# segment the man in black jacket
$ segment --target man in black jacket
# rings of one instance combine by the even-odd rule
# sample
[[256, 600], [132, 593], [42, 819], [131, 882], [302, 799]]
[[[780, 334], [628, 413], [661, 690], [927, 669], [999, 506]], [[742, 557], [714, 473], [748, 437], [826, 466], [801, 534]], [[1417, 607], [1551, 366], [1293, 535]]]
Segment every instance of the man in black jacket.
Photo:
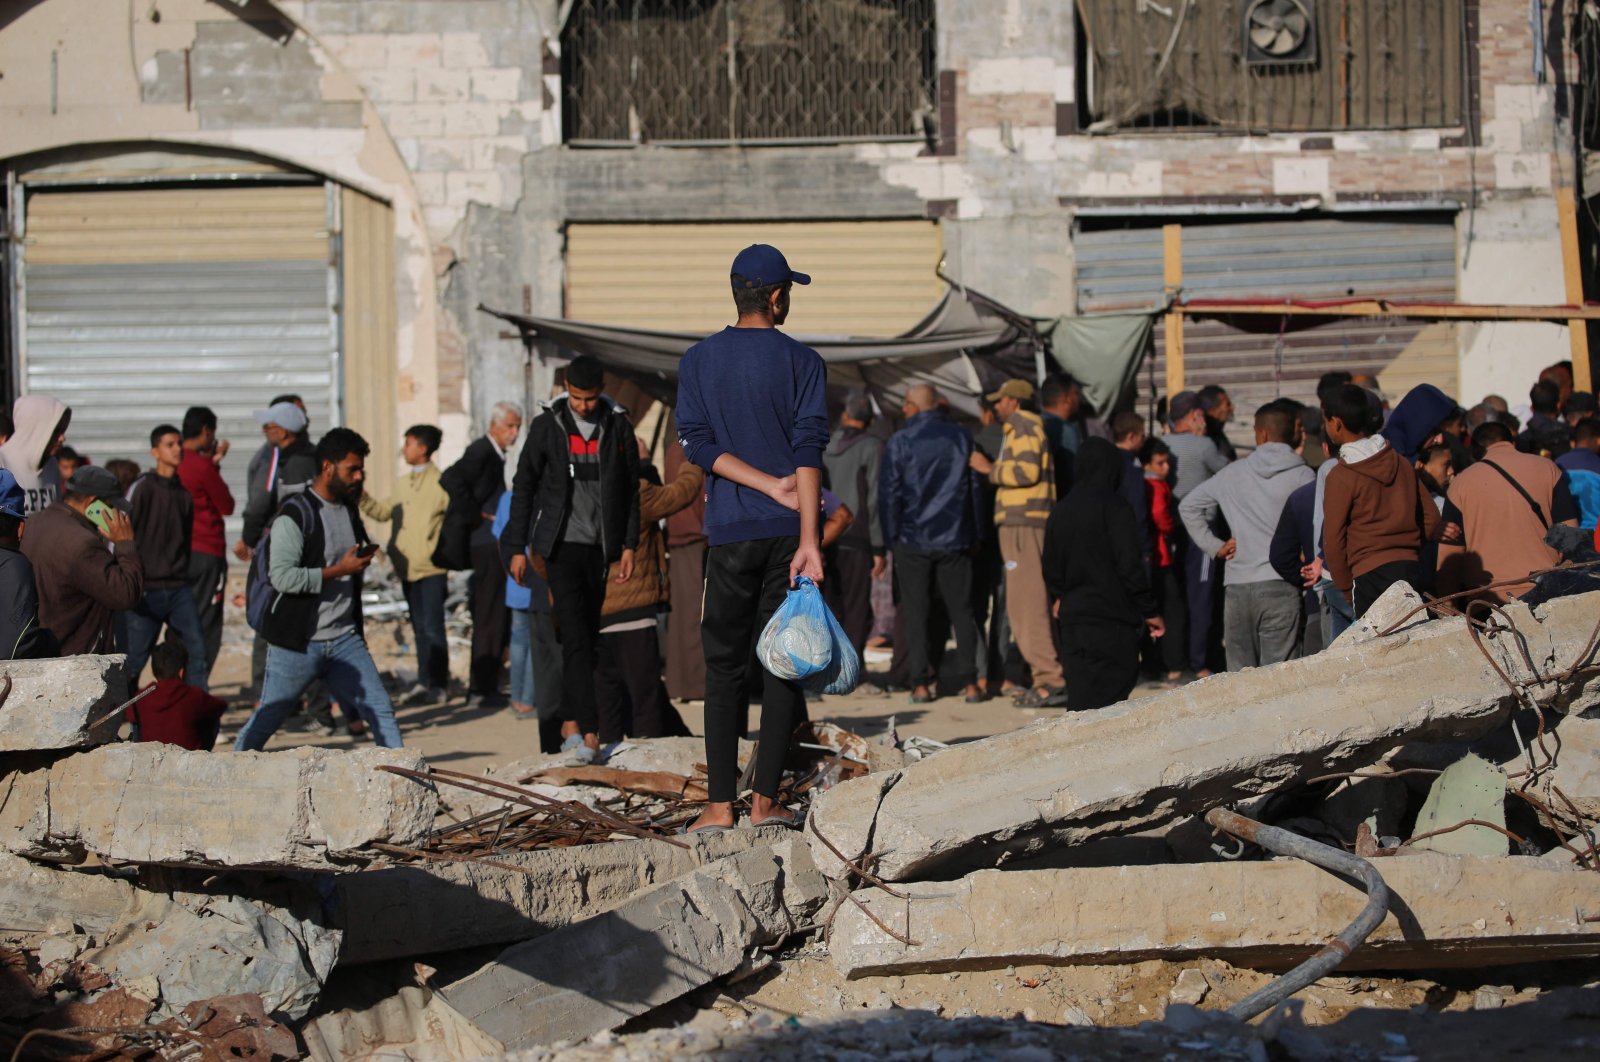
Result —
[[270, 644], [261, 700], [235, 741], [235, 751], [259, 751], [287, 717], [309, 684], [320, 677], [345, 710], [367, 722], [379, 747], [400, 747], [402, 743], [391, 702], [365, 643], [361, 600], [362, 576], [376, 554], [357, 509], [369, 446], [359, 434], [347, 428], [331, 428], [315, 447], [320, 470], [310, 489], [288, 499], [272, 525], [267, 545], [271, 597], [260, 621], [259, 633]]
[[639, 534], [639, 456], [633, 429], [625, 411], [602, 394], [603, 370], [598, 360], [586, 354], [574, 360], [566, 370], [567, 393], [534, 419], [514, 477], [509, 519], [499, 546], [512, 578], [526, 584], [529, 551], [544, 559], [562, 651], [566, 685], [562, 704], [567, 717], [566, 749], [598, 750], [598, 718], [593, 678], [608, 565], [618, 562], [617, 582], [626, 583], [631, 576]]
[[930, 636], [943, 642], [944, 632], [929, 630], [932, 593], [935, 587], [956, 632], [958, 677], [966, 686], [966, 700], [973, 704], [984, 698], [976, 682], [976, 656], [980, 639], [972, 605], [972, 549], [976, 540], [976, 486], [969, 466], [972, 438], [939, 408], [940, 397], [930, 385], [915, 385], [908, 390], [902, 409], [909, 422], [891, 437], [884, 451], [878, 494], [884, 540], [893, 555], [901, 608], [905, 613], [912, 704], [932, 702], [935, 679], [930, 663]]
[[144, 590], [138, 604], [126, 614], [127, 645], [126, 667], [130, 686], [135, 686], [164, 625], [179, 634], [189, 654], [185, 683], [206, 691], [209, 673], [204, 633], [188, 579], [193, 519], [193, 499], [176, 474], [183, 455], [180, 430], [172, 424], [162, 424], [151, 431], [151, 454], [155, 461], [154, 470], [139, 477], [130, 489], [133, 529], [144, 573]]
[[440, 485], [450, 499], [432, 561], [448, 571], [470, 569], [469, 606], [473, 626], [468, 696], [484, 706], [506, 706], [500, 691], [501, 668], [509, 638], [509, 613], [505, 606], [504, 571], [499, 558], [499, 548], [491, 530], [498, 499], [505, 489], [505, 459], [521, 431], [523, 419], [521, 408], [505, 401], [493, 406], [486, 434], [469, 445], [461, 458], [441, 474]]

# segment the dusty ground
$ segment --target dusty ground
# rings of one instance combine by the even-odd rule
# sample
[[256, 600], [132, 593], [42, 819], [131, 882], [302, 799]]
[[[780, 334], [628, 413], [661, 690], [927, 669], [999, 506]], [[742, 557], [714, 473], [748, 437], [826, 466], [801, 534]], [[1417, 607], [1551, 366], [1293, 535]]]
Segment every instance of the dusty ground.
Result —
[[[831, 720], [868, 738], [880, 735], [892, 718], [901, 738], [918, 735], [945, 742], [969, 740], [1004, 732], [1059, 713], [1059, 709], [1017, 709], [1006, 699], [995, 699], [968, 706], [960, 696], [945, 697], [928, 704], [912, 705], [907, 693], [826, 697], [810, 705], [814, 720]], [[397, 712], [405, 744], [422, 752], [431, 763], [471, 772], [538, 752], [537, 727], [506, 709], [469, 708], [457, 689], [444, 706], [400, 707]], [[231, 740], [247, 718], [251, 633], [238, 609], [230, 610], [221, 653], [211, 678], [212, 691], [233, 705], [225, 718], [219, 746]], [[399, 648], [410, 640], [402, 622], [386, 618], [369, 623], [368, 634], [380, 672], [403, 676], [408, 684], [415, 674], [415, 655]], [[355, 747], [358, 741], [343, 734], [325, 739], [318, 733], [285, 730], [269, 741], [268, 750], [298, 746]], [[700, 734], [704, 716], [700, 702], [677, 702], [677, 707], [691, 730]], [[452, 675], [466, 675], [467, 645], [452, 643]], [[869, 653], [868, 668], [887, 666], [887, 656]], [[752, 725], [759, 717], [752, 711]]]

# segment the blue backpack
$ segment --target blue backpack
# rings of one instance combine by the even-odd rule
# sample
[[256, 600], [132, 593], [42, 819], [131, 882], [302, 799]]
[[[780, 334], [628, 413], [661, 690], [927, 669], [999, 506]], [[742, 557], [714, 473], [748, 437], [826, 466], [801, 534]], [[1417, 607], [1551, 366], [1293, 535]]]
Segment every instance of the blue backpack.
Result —
[[[271, 523], [269, 523], [252, 555], [246, 586], [246, 619], [251, 629], [259, 632], [279, 595], [270, 582], [270, 541]], [[317, 516], [306, 494], [302, 492], [291, 495], [285, 499], [273, 520], [287, 514], [294, 518], [300, 529], [303, 537], [308, 536], [314, 528]]]

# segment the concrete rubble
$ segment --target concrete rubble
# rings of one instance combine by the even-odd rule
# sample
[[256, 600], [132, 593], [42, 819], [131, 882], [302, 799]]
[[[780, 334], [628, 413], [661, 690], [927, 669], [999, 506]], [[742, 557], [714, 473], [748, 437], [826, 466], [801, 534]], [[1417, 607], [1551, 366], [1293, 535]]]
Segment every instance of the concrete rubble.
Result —
[[[1138, 831], [1222, 804], [1286, 788], [1312, 774], [1372, 763], [1380, 754], [1407, 741], [1481, 736], [1504, 721], [1514, 695], [1474, 644], [1464, 619], [1454, 617], [1274, 666], [1216, 675], [1181, 688], [1089, 713], [1075, 713], [953, 748], [899, 770], [844, 782], [816, 798], [807, 828], [818, 866], [835, 878], [847, 872], [832, 848], [851, 859], [871, 852], [880, 878], [904, 882], [954, 866], [996, 865], [1016, 853], [1036, 852], [1049, 843], [1075, 844], [1103, 835]], [[1568, 666], [1587, 643], [1600, 611], [1600, 594], [1552, 601], [1535, 613], [1515, 603], [1504, 610], [1517, 630], [1486, 640], [1487, 650], [1510, 676], [1528, 680], [1520, 648], [1524, 645], [1541, 673]], [[1591, 699], [1592, 671], [1569, 683], [1531, 686], [1527, 696], [1560, 708]]]
[[605, 911], [646, 889], [728, 856], [766, 845], [772, 838], [752, 830], [694, 837], [689, 849], [654, 841], [589, 845], [500, 854], [491, 861], [399, 865], [340, 876], [334, 884], [336, 920], [345, 933], [338, 962], [344, 966], [492, 944], [507, 944], [536, 937]]
[[453, 1008], [510, 1049], [592, 1036], [736, 970], [753, 947], [779, 942], [807, 922], [826, 899], [827, 887], [799, 838], [734, 855], [638, 893], [614, 909], [531, 942], [514, 946], [482, 970], [445, 988], [443, 994]]
[[11, 683], [9, 692], [0, 703], [0, 753], [78, 748], [114, 740], [120, 720], [114, 710], [127, 698], [127, 685], [122, 672], [123, 656], [85, 656], [46, 660], [6, 661], [0, 669], [0, 689], [8, 677]]
[[[897, 888], [910, 897], [909, 902], [872, 889], [855, 894], [870, 913], [916, 942], [909, 946], [892, 938], [854, 904], [839, 908], [828, 949], [837, 968], [849, 977], [1006, 966], [1012, 963], [1105, 964], [1208, 956], [1258, 968], [1282, 968], [1303, 961], [1360, 913], [1365, 894], [1334, 875], [1300, 861], [1273, 861], [1035, 871], [984, 870], [953, 881], [908, 883]], [[1395, 898], [1387, 918], [1340, 969], [1411, 969], [1600, 956], [1600, 925], [1581, 922], [1574, 911], [1600, 911], [1600, 874], [1557, 866], [1541, 859], [1474, 857], [1419, 853], [1377, 861]]]
[[87, 855], [134, 863], [329, 870], [353, 869], [372, 859], [371, 843], [413, 844], [425, 836], [437, 813], [437, 796], [430, 787], [374, 769], [385, 763], [419, 770], [425, 765], [419, 754], [398, 750], [366, 749], [350, 752], [305, 748], [269, 753], [191, 752], [156, 743], [116, 744], [65, 757], [46, 767], [12, 773], [0, 812], [0, 848], [35, 858], [77, 859]]

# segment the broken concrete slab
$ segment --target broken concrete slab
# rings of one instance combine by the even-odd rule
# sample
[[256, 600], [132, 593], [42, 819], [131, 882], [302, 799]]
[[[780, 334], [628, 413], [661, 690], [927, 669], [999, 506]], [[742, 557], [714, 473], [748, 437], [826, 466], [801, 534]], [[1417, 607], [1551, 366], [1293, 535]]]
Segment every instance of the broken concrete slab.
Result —
[[1538, 795], [1565, 824], [1579, 828], [1591, 828], [1593, 823], [1600, 822], [1600, 716], [1567, 715], [1544, 741], [1555, 753], [1555, 765], [1537, 784]]
[[1402, 580], [1393, 584], [1370, 606], [1365, 614], [1353, 623], [1336, 639], [1331, 648], [1340, 649], [1377, 638], [1379, 633], [1404, 621], [1404, 625], [1397, 628], [1396, 633], [1414, 629], [1430, 621], [1431, 615], [1426, 611], [1418, 611], [1424, 604], [1422, 597], [1409, 583]]
[[74, 926], [99, 940], [115, 926], [125, 921], [136, 891], [132, 883], [95, 872], [81, 872], [40, 865], [14, 855], [0, 853], [0, 933], [31, 937], [63, 932]]
[[[617, 746], [606, 760], [607, 765], [641, 772], [664, 772], [686, 776], [696, 775], [695, 765], [706, 763], [705, 742], [701, 737], [671, 737], [664, 738], [628, 740]], [[740, 764], [746, 762], [753, 749], [753, 742], [740, 739], [737, 758]]]
[[[828, 950], [837, 968], [848, 977], [987, 968], [1015, 963], [1100, 964], [1208, 956], [1240, 965], [1274, 969], [1298, 964], [1354, 919], [1367, 901], [1362, 890], [1319, 868], [1294, 860], [1040, 871], [980, 871], [955, 881], [919, 882], [896, 886], [910, 901], [870, 888], [855, 894], [873, 915], [915, 941], [911, 947], [893, 939], [851, 903], [841, 907], [833, 923]], [[1576, 911], [1600, 911], [1600, 874], [1552, 865], [1536, 858], [1452, 856], [1418, 852], [1375, 861], [1393, 894], [1389, 915], [1340, 970], [1480, 966], [1600, 955], [1600, 926], [1579, 921]]]
[[189, 1004], [222, 994], [257, 993], [270, 1014], [296, 1020], [310, 1011], [336, 961], [340, 933], [323, 925], [320, 900], [313, 889], [284, 887], [269, 890], [272, 898], [188, 892], [138, 891], [124, 922], [110, 932], [102, 946], [85, 951], [80, 959], [107, 972], [115, 983], [154, 985], [159, 1015], [172, 1016]]
[[[1478, 756], [1469, 754], [1447, 768], [1436, 778], [1418, 815], [1413, 833], [1413, 847], [1447, 854], [1493, 856], [1506, 854], [1509, 840], [1503, 832], [1505, 825], [1506, 777], [1504, 770]], [[1473, 824], [1451, 829], [1468, 820], [1490, 823], [1490, 827]]]
[[65, 757], [44, 768], [16, 772], [5, 782], [9, 796], [0, 807], [0, 848], [33, 857], [78, 858], [89, 852], [103, 859], [150, 864], [337, 870], [363, 866], [376, 854], [366, 849], [375, 841], [412, 846], [427, 836], [437, 811], [437, 796], [431, 786], [374, 769], [385, 764], [421, 770], [426, 766], [419, 753], [374, 748], [351, 751], [309, 748], [267, 753], [191, 752], [157, 742], [110, 745]]
[[772, 838], [756, 831], [740, 830], [727, 833], [695, 835], [687, 849], [661, 842], [639, 840], [500, 854], [491, 860], [390, 866], [341, 876], [334, 882], [336, 923], [345, 930], [339, 961], [341, 966], [531, 939], [608, 910], [639, 892], [725, 857], [770, 844]]
[[1, 671], [12, 680], [11, 690], [0, 705], [0, 752], [67, 749], [101, 744], [115, 739], [121, 719], [111, 714], [127, 697], [127, 685], [123, 672], [124, 657], [84, 655], [45, 660], [6, 660]]
[[827, 887], [800, 839], [796, 838], [731, 856], [639, 893], [613, 910], [507, 950], [494, 963], [443, 990], [447, 1003], [511, 1050], [586, 1037], [613, 1027], [737, 969], [751, 947], [777, 942], [805, 923], [825, 899]]
[[[958, 746], [900, 770], [847, 781], [818, 796], [806, 827], [819, 868], [836, 877], [845, 871], [828, 842], [849, 858], [872, 852], [880, 876], [898, 882], [926, 875], [942, 864], [956, 868], [999, 864], [1016, 852], [1034, 853], [1050, 842], [1076, 844], [1101, 835], [1135, 832], [1228, 802], [1281, 789], [1311, 774], [1368, 764], [1402, 742], [1478, 736], [1500, 725], [1513, 694], [1474, 643], [1462, 618], [1429, 621], [1412, 630], [1273, 666], [1217, 675], [1165, 693], [1091, 712], [1072, 713], [991, 738]], [[1587, 642], [1600, 609], [1600, 593], [1542, 605], [1539, 617], [1517, 603], [1505, 608], [1516, 629], [1487, 639], [1487, 650], [1513, 679], [1531, 679], [1521, 651], [1526, 646], [1541, 676], [1570, 665]], [[1579, 695], [1596, 676], [1590, 672], [1575, 679], [1530, 687], [1529, 696], [1548, 703]]]

